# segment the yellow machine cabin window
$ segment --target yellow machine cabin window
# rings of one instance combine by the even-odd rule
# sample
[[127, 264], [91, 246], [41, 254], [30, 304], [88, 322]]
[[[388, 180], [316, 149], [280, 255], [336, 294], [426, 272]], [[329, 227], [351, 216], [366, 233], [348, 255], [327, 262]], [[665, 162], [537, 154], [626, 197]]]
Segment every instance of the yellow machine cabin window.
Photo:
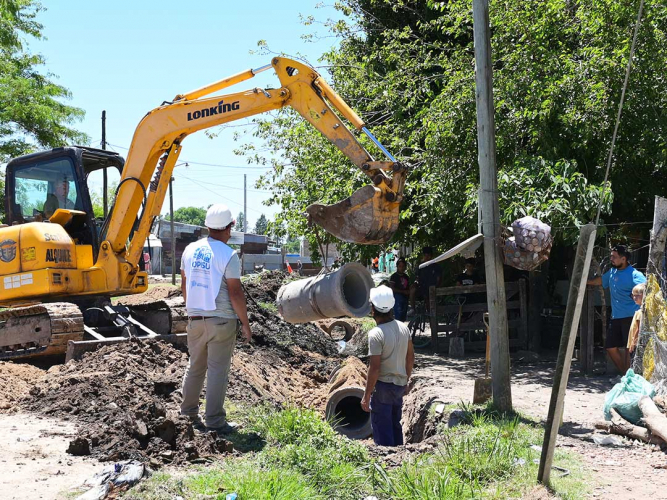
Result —
[[69, 209], [81, 209], [82, 205], [77, 187], [76, 178], [73, 164], [69, 158], [60, 158], [17, 169], [15, 176], [15, 206], [25, 222], [47, 220], [58, 208]]

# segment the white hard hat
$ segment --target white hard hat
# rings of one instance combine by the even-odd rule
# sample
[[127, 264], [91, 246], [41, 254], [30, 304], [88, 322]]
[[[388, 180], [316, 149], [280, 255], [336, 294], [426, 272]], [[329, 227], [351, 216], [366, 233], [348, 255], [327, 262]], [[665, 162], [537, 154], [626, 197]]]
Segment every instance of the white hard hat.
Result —
[[226, 204], [214, 204], [208, 208], [205, 220], [205, 226], [211, 229], [225, 229], [230, 223], [234, 222], [231, 211], [229, 209]]
[[370, 289], [370, 301], [373, 306], [378, 312], [385, 313], [389, 312], [394, 307], [395, 301], [393, 291], [388, 287], [384, 285]]

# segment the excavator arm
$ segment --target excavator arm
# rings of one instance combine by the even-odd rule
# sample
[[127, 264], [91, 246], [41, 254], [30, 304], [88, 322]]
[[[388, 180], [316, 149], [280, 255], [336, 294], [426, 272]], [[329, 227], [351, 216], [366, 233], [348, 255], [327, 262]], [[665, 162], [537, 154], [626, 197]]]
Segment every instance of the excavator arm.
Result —
[[[181, 150], [182, 141], [190, 133], [284, 107], [291, 106], [325, 136], [371, 179], [373, 185], [367, 185], [345, 200], [332, 206], [312, 205], [307, 209], [309, 218], [329, 232], [346, 241], [368, 244], [387, 242], [396, 230], [407, 169], [395, 160], [368, 131], [363, 122], [331, 88], [315, 70], [297, 61], [276, 57], [270, 65], [240, 73], [175, 98], [150, 112], [142, 119], [135, 132], [120, 182], [114, 207], [109, 219], [98, 262], [115, 256], [125, 262], [125, 283], [136, 271], [136, 266], [154, 218], [160, 213], [168, 185]], [[282, 82], [279, 89], [253, 89], [223, 96], [205, 97], [212, 93], [251, 78], [260, 72], [273, 68]], [[366, 133], [389, 157], [389, 161], [375, 161], [331, 108], [333, 107], [356, 128]], [[126, 244], [143, 203], [143, 211], [128, 248]]]

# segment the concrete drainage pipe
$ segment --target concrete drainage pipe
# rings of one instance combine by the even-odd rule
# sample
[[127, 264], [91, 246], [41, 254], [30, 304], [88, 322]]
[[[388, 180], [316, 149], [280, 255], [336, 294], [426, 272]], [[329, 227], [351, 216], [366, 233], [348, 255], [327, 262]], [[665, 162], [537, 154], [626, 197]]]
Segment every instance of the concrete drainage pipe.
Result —
[[344, 316], [355, 317], [364, 317], [370, 313], [369, 297], [373, 282], [370, 272], [363, 265], [356, 263], [348, 263], [339, 269], [330, 273], [307, 279], [297, 280], [282, 286], [278, 293], [276, 303], [281, 316], [288, 322], [294, 324]]
[[358, 358], [349, 357], [341, 365], [335, 369], [330, 378], [330, 386], [325, 413], [327, 419], [332, 425], [336, 431], [352, 439], [365, 439], [372, 434], [370, 415], [361, 408], [361, 402], [364, 392], [366, 376], [366, 367]]

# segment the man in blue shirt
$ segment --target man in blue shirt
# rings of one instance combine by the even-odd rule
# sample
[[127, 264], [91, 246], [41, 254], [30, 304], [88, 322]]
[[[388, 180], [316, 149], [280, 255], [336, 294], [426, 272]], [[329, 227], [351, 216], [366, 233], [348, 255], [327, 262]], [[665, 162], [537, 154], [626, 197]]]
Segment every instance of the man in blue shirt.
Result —
[[634, 313], [639, 307], [632, 298], [632, 290], [636, 285], [647, 282], [645, 276], [628, 263], [630, 255], [625, 246], [619, 245], [612, 248], [610, 260], [613, 267], [602, 276], [588, 282], [591, 285], [598, 285], [602, 284], [603, 288], [610, 288], [612, 311], [611, 325], [606, 338], [605, 347], [609, 356], [621, 373], [625, 372], [629, 367], [629, 352], [621, 353], [618, 348], [627, 346], [628, 335]]

